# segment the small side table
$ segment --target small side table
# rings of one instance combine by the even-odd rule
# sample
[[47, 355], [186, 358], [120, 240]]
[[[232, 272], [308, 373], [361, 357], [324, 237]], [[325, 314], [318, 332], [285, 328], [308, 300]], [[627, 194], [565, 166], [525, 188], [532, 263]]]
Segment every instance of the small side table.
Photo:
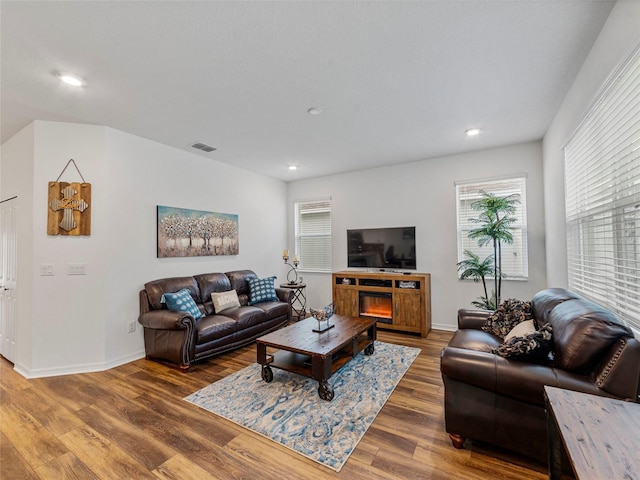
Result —
[[306, 314], [306, 292], [305, 294], [306, 284], [304, 283], [297, 283], [293, 284], [287, 283], [282, 283], [279, 287], [293, 290], [293, 294], [290, 301], [292, 312], [292, 316], [296, 316], [296, 321], [305, 318]]
[[560, 479], [562, 475], [561, 454], [563, 447], [571, 464], [576, 479], [637, 479], [640, 472], [640, 457], [638, 457], [638, 432], [640, 428], [640, 404], [563, 389], [556, 387], [544, 386], [546, 404], [549, 450], [549, 480]]

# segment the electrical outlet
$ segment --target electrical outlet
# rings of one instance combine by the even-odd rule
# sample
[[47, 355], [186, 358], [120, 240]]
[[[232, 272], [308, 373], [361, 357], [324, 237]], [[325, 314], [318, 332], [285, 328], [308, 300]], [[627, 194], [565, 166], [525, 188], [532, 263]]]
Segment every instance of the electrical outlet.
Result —
[[134, 321], [132, 321], [128, 323], [128, 333], [134, 333], [136, 330], [136, 325]]

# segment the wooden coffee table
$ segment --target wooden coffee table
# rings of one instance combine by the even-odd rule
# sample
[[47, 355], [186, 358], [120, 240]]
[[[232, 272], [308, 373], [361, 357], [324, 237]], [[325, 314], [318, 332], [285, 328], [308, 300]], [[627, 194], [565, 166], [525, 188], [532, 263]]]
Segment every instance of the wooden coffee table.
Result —
[[[257, 362], [262, 365], [262, 378], [268, 383], [273, 380], [272, 368], [276, 368], [310, 377], [318, 381], [318, 393], [321, 399], [331, 401], [334, 396], [333, 387], [327, 382], [331, 375], [363, 350], [366, 356], [374, 353], [374, 343], [376, 339], [376, 320], [369, 318], [363, 318], [335, 315], [330, 320], [335, 327], [318, 334], [312, 330], [318, 327], [318, 321], [311, 317], [261, 337], [257, 339]], [[274, 349], [273, 353], [268, 353], [267, 348]]]

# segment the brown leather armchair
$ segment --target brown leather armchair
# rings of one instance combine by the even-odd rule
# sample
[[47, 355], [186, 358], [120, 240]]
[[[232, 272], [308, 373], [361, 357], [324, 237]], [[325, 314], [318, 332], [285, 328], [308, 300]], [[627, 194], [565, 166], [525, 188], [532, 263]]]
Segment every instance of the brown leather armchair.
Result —
[[485, 442], [545, 462], [547, 457], [547, 441], [544, 390], [545, 385], [637, 402], [640, 377], [640, 344], [629, 327], [608, 310], [565, 289], [553, 288], [538, 292], [531, 301], [533, 318], [539, 327], [549, 322], [553, 329], [553, 346], [547, 362], [542, 364], [529, 363], [503, 357], [491, 352], [503, 342], [501, 338], [480, 329], [492, 312], [462, 309], [458, 311], [458, 329], [441, 355], [441, 371], [445, 389], [445, 426], [455, 448], [462, 448], [465, 438]]

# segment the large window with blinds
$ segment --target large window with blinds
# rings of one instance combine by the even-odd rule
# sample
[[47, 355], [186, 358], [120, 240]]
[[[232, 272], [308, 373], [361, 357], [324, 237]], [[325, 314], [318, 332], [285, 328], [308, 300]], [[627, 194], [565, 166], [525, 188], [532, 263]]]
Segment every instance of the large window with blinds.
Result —
[[640, 330], [640, 46], [625, 64], [612, 75], [565, 147], [565, 170], [568, 282], [571, 289], [613, 310], [635, 328]]
[[294, 203], [295, 217], [295, 251], [300, 261], [299, 270], [317, 272], [331, 272], [331, 199], [320, 199], [316, 200], [298, 201]]
[[506, 278], [523, 280], [528, 278], [527, 228], [526, 205], [526, 175], [519, 175], [514, 177], [462, 182], [456, 182], [457, 216], [458, 262], [465, 260], [465, 251], [469, 250], [483, 259], [493, 254], [493, 247], [491, 243], [480, 247], [477, 239], [468, 238], [469, 231], [478, 227], [478, 223], [473, 220], [478, 218], [479, 212], [471, 206], [483, 197], [483, 192], [491, 193], [499, 197], [505, 197], [514, 195], [517, 200], [515, 204], [515, 211], [511, 216], [516, 220], [512, 225], [513, 244], [502, 244], [502, 271]]

